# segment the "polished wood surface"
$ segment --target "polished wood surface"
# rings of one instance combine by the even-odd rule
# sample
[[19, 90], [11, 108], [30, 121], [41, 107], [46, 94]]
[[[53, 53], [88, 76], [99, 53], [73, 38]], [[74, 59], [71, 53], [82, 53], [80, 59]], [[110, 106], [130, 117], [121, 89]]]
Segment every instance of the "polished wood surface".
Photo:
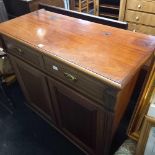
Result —
[[[17, 39], [20, 37], [25, 43], [38, 47], [39, 43], [44, 45], [44, 47], [39, 49], [43, 50], [42, 51], [51, 55], [57, 55], [57, 56], [94, 73], [108, 80], [114, 82], [119, 87], [123, 87], [124, 85], [131, 77], [142, 64], [149, 58], [153, 51], [155, 46], [155, 37], [147, 36], [138, 34], [134, 34], [127, 31], [123, 31], [118, 29], [89, 22], [49, 12], [44, 10], [40, 10], [21, 17], [11, 21], [5, 23], [0, 25], [0, 32], [13, 37]], [[128, 36], [128, 39], [125, 37]]]
[[[92, 75], [97, 78], [118, 88], [123, 88], [129, 81], [132, 77], [140, 68], [142, 64], [144, 64], [153, 53], [155, 45], [155, 37], [134, 33], [127, 31], [98, 24], [58, 14], [49, 12], [44, 10], [40, 10], [35, 12], [31, 13], [7, 22], [0, 25], [0, 32], [13, 38], [17, 40], [19, 39], [26, 44], [38, 49], [44, 53], [49, 55], [53, 57], [57, 56], [61, 60]], [[42, 43], [43, 47], [39, 46]]]

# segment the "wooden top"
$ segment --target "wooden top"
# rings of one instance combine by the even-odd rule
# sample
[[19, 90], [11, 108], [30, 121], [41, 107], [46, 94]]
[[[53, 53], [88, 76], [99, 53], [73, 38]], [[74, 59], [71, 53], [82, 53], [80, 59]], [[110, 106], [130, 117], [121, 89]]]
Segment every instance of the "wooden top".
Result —
[[[138, 70], [150, 57], [153, 53], [155, 46], [155, 37], [142, 34], [135, 33], [125, 30], [115, 28], [90, 22], [83, 20], [70, 17], [59, 14], [54, 13], [43, 10], [40, 10], [17, 18], [4, 23], [0, 24], [0, 33], [4, 34], [13, 38], [21, 41], [32, 47], [39, 49], [43, 53], [47, 54], [60, 59], [81, 70], [86, 72], [91, 75], [97, 78], [118, 88], [123, 88], [129, 81]], [[38, 47], [39, 44], [43, 44], [43, 47]]]

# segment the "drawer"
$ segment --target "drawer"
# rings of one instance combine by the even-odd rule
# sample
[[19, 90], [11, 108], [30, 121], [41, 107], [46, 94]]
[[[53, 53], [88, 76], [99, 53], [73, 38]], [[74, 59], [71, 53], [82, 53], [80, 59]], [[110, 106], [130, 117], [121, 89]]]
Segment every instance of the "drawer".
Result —
[[111, 106], [112, 107], [107, 107], [111, 105], [106, 105], [107, 102], [106, 97], [107, 99], [105, 91], [108, 87], [102, 83], [89, 76], [85, 74], [84, 73], [72, 68], [72, 67], [65, 64], [62, 64], [64, 63], [57, 60], [54, 60], [51, 58], [47, 56], [43, 56], [44, 61], [45, 65], [45, 69], [46, 73], [47, 73], [56, 79], [57, 79], [68, 85], [72, 88], [79, 91], [80, 92], [90, 98], [105, 106], [109, 109], [114, 108]]
[[135, 32], [138, 32], [150, 35], [155, 35], [155, 27], [152, 27], [138, 24], [132, 23], [128, 23], [128, 29]]
[[128, 10], [126, 12], [125, 20], [129, 22], [132, 22], [142, 24], [151, 26], [155, 26], [155, 15], [141, 12]]
[[127, 3], [127, 9], [129, 9], [139, 11], [151, 13], [155, 13], [155, 1], [147, 0], [128, 0]]
[[43, 59], [41, 53], [37, 52], [38, 51], [34, 49], [30, 47], [29, 47], [22, 43], [11, 39], [7, 37], [3, 37], [7, 48], [7, 52], [8, 52], [13, 55], [18, 57], [23, 60], [28, 62], [38, 67], [38, 68], [43, 67]]

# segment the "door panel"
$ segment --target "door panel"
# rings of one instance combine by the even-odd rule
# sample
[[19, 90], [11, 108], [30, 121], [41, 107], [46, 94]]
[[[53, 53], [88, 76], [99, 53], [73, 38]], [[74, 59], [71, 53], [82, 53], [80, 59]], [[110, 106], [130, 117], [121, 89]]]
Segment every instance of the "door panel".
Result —
[[95, 136], [97, 123], [96, 121], [97, 117], [97, 110], [95, 109], [88, 109], [88, 108], [81, 105], [76, 101], [65, 94], [57, 90], [56, 92], [57, 100], [59, 108], [62, 126], [65, 129], [72, 134], [77, 137], [86, 144], [91, 147], [94, 147], [95, 143], [94, 145], [96, 134]]
[[26, 97], [29, 103], [45, 116], [49, 119], [50, 119], [54, 122], [55, 122], [55, 118], [53, 110], [51, 103], [50, 96], [48, 89], [46, 80], [43, 74], [39, 71], [24, 63], [18, 59], [13, 56], [9, 56], [16, 72], [17, 78]]
[[60, 128], [70, 137], [76, 141], [81, 144], [84, 144], [84, 148], [85, 147], [89, 148], [90, 152], [96, 152], [97, 138], [98, 136], [99, 138], [99, 133], [97, 130], [101, 124], [98, 120], [102, 117], [102, 110], [91, 101], [77, 92], [62, 84], [51, 79], [48, 80], [51, 92], [54, 97], [55, 101], [55, 105], [57, 113], [57, 117], [59, 121]]

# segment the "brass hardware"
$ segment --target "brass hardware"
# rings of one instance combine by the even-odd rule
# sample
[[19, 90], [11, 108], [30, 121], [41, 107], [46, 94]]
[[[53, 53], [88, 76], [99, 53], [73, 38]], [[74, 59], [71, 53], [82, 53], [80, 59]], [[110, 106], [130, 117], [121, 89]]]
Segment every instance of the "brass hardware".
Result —
[[134, 29], [133, 32], [136, 32], [136, 29]]
[[104, 37], [105, 36], [107, 36], [111, 35], [111, 32], [103, 32]]
[[18, 53], [19, 55], [23, 55], [24, 52], [19, 48], [18, 47], [14, 47], [15, 50], [19, 52]]
[[138, 15], [136, 18], [137, 22], [139, 19]]
[[45, 47], [43, 46], [45, 45], [41, 44], [36, 45], [40, 48]]
[[139, 10], [141, 7], [140, 3], [138, 6]]
[[69, 80], [74, 82], [77, 81], [77, 78], [70, 74], [66, 72], [64, 72], [64, 76]]

